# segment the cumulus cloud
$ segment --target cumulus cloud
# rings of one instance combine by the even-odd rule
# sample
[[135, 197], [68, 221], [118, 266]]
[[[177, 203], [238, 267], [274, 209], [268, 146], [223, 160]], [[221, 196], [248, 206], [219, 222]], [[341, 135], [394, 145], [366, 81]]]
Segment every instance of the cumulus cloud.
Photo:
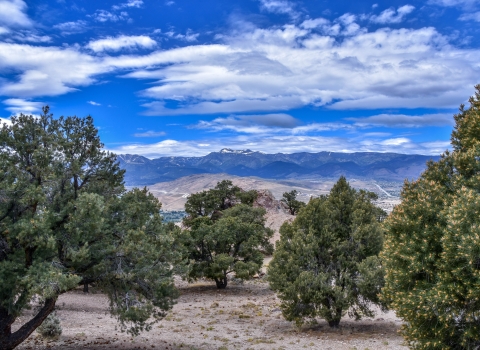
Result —
[[128, 36], [122, 35], [115, 37], [109, 37], [89, 42], [86, 47], [96, 52], [107, 51], [118, 51], [125, 48], [129, 49], [136, 48], [151, 48], [155, 47], [157, 43], [149, 37], [144, 35], [136, 36]]
[[33, 24], [26, 14], [27, 4], [22, 0], [0, 0], [0, 25], [4, 25], [8, 27], [31, 27]]
[[11, 112], [15, 115], [17, 115], [21, 113], [26, 114], [30, 114], [35, 113], [41, 110], [41, 109], [44, 104], [41, 102], [37, 102], [29, 101], [24, 99], [16, 98], [11, 98], [2, 101], [7, 106], [5, 109]]
[[166, 133], [162, 131], [156, 131], [150, 130], [145, 132], [135, 133], [132, 135], [135, 137], [142, 137], [146, 138], [157, 137], [166, 135]]
[[[401, 29], [382, 28], [374, 31], [359, 27], [351, 36], [344, 34], [350, 26], [357, 25], [355, 16], [346, 14], [334, 21], [314, 20], [296, 25], [289, 24], [282, 27], [260, 28], [250, 25], [225, 35], [217, 44], [192, 44], [184, 47], [153, 51], [147, 54], [108, 55], [108, 51], [100, 56], [83, 51], [78, 47], [62, 48], [0, 43], [0, 68], [14, 72], [13, 78], [4, 79], [0, 88], [0, 93], [7, 96], [26, 98], [59, 95], [95, 83], [99, 74], [120, 72], [127, 79], [147, 79], [152, 83], [139, 94], [148, 101], [143, 102], [147, 115], [228, 114], [276, 113], [306, 106], [323, 106], [333, 109], [428, 108], [455, 108], [471, 94], [480, 70], [480, 50], [456, 48], [449, 43], [448, 39], [433, 28]], [[113, 47], [98, 45], [99, 50]]]
[[413, 11], [416, 7], [409, 5], [405, 5], [400, 7], [396, 10], [392, 8], [385, 10], [378, 15], [372, 15], [369, 20], [374, 23], [385, 24], [395, 23], [399, 23], [403, 21], [407, 15]]
[[360, 118], [345, 118], [348, 120], [355, 122], [355, 125], [363, 127], [374, 126], [393, 127], [400, 128], [413, 128], [431, 126], [451, 126], [455, 124], [451, 114], [444, 113], [442, 114], [427, 114], [418, 116], [398, 114], [383, 114]]

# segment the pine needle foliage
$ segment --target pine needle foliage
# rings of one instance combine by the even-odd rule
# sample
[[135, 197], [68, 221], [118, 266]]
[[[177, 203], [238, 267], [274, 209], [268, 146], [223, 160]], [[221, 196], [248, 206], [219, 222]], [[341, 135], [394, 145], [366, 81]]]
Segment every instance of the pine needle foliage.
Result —
[[191, 195], [184, 208], [189, 215], [183, 222], [187, 228], [184, 232], [184, 241], [190, 263], [188, 278], [194, 280], [204, 277], [215, 281], [218, 289], [223, 289], [227, 287], [229, 274], [234, 273], [237, 279], [248, 279], [258, 273], [263, 263], [263, 253], [271, 254], [274, 246], [268, 241], [273, 235], [273, 231], [265, 226], [265, 208], [253, 207], [253, 203], [257, 196], [257, 191], [244, 192], [228, 180], [224, 180], [216, 184], [216, 188]]
[[[104, 151], [91, 117], [84, 118], [72, 117], [54, 119], [46, 106], [40, 117], [22, 115], [11, 118], [11, 125], [4, 124], [0, 131], [0, 349], [13, 349], [31, 334], [53, 311], [59, 295], [80, 286], [92, 284], [108, 295], [112, 314], [118, 318], [121, 328], [135, 334], [150, 328], [152, 323], [162, 318], [172, 306], [177, 296], [172, 275], [182, 256], [176, 245], [176, 236], [180, 230], [173, 225], [163, 225], [159, 211], [161, 206], [157, 199], [145, 189], [134, 189], [127, 192], [123, 185], [123, 174], [114, 155]], [[12, 325], [35, 298], [42, 300], [42, 304], [30, 320], [17, 330], [12, 331]]]
[[382, 210], [376, 207], [371, 201], [377, 197], [374, 193], [353, 189], [342, 176], [333, 187], [328, 195], [313, 199], [300, 211], [293, 222], [283, 224], [280, 230], [281, 238], [277, 243], [275, 252], [268, 270], [268, 278], [272, 289], [278, 292], [284, 317], [290, 321], [294, 321], [299, 325], [308, 321], [312, 322], [318, 317], [325, 319], [331, 327], [338, 327], [341, 317], [348, 312], [350, 316], [359, 319], [364, 316], [373, 317], [371, 305], [379, 302], [378, 295], [383, 284], [383, 272], [378, 256], [382, 247], [383, 233], [381, 222], [385, 214]]
[[478, 349], [480, 345], [480, 124], [480, 85], [476, 85], [475, 95], [469, 99], [470, 107], [461, 106], [458, 114], [454, 116], [456, 124], [451, 136], [452, 152], [446, 151], [438, 162], [428, 162], [426, 170], [417, 181], [410, 182], [406, 181], [401, 194], [402, 202], [386, 221], [387, 233], [382, 257], [386, 271], [386, 282], [382, 297], [406, 323], [402, 330], [408, 344], [415, 349]]

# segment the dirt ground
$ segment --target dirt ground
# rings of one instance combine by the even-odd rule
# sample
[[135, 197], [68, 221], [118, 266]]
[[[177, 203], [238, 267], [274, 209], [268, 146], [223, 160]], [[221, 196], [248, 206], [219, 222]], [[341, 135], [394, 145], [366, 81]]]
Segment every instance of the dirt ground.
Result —
[[[391, 312], [385, 314], [379, 312], [374, 319], [355, 321], [346, 317], [342, 321], [339, 329], [331, 329], [325, 321], [319, 320], [318, 324], [298, 329], [291, 323], [284, 320], [278, 307], [279, 301], [263, 279], [257, 279], [243, 284], [230, 284], [225, 290], [217, 290], [214, 283], [203, 281], [193, 284], [188, 284], [182, 281], [177, 282], [181, 295], [177, 303], [167, 317], [153, 327], [150, 332], [146, 332], [135, 338], [116, 330], [116, 321], [107, 314], [108, 301], [104, 295], [95, 293], [85, 294], [79, 289], [61, 296], [57, 304], [57, 315], [60, 316], [63, 333], [57, 340], [45, 341], [35, 332], [18, 349], [167, 349], [171, 350], [188, 349], [321, 349], [339, 350], [407, 349], [403, 344], [403, 339], [397, 332], [402, 322]], [[17, 325], [28, 320], [25, 316]]]

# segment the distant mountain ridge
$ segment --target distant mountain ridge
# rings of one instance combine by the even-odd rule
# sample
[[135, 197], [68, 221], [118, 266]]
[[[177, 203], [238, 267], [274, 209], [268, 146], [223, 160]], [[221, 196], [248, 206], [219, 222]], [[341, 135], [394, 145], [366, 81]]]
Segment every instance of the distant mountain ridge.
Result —
[[116, 155], [121, 167], [126, 170], [125, 179], [127, 185], [134, 186], [151, 185], [160, 182], [171, 181], [186, 176], [205, 173], [225, 173], [240, 176], [255, 176], [268, 179], [333, 178], [342, 175], [347, 177], [366, 178], [382, 180], [402, 181], [406, 178], [417, 178], [425, 168], [428, 160], [438, 160], [440, 156], [411, 155], [392, 153], [381, 153], [369, 152], [347, 153], [326, 152], [310, 153], [305, 152], [288, 154], [279, 153], [271, 154], [249, 150], [234, 150], [225, 148], [218, 152], [214, 152], [202, 157], [164, 157], [152, 159], [137, 155]]

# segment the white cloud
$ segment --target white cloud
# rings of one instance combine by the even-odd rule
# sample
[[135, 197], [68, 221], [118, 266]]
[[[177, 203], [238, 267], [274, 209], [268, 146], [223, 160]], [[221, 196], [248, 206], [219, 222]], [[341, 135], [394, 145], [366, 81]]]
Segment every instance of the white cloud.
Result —
[[389, 152], [409, 154], [418, 154], [439, 155], [449, 147], [450, 142], [441, 140], [423, 143], [417, 143], [405, 137], [390, 138], [384, 135], [370, 135], [366, 137], [362, 136], [357, 138], [333, 137], [294, 135], [266, 135], [262, 134], [254, 135], [250, 134], [224, 138], [209, 138], [198, 140], [191, 140], [179, 141], [170, 139], [150, 144], [141, 143], [131, 144], [108, 149], [118, 154], [137, 154], [152, 158], [164, 156], [203, 156], [211, 152], [216, 152], [223, 148], [240, 149], [249, 149], [269, 153], [317, 152], [321, 151], [344, 152]]
[[430, 4], [448, 7], [456, 6], [460, 6], [469, 7], [478, 4], [478, 0], [429, 0], [428, 3]]
[[308, 19], [302, 22], [300, 26], [301, 27], [304, 29], [312, 29], [323, 26], [327, 25], [331, 22], [329, 20], [322, 18], [317, 18], [313, 19]]
[[15, 74], [13, 79], [3, 82], [0, 88], [0, 94], [20, 98], [29, 98], [39, 96], [55, 96], [76, 90], [77, 87], [90, 85], [95, 82], [94, 75], [105, 73], [113, 69], [102, 63], [100, 59], [80, 52], [74, 48], [40, 47], [29, 45], [0, 43], [0, 67], [8, 70]]
[[5, 109], [11, 112], [15, 115], [19, 115], [21, 113], [26, 114], [30, 114], [35, 113], [41, 110], [41, 109], [44, 104], [41, 102], [35, 102], [17, 98], [12, 98], [1, 101], [7, 106]]
[[33, 33], [29, 31], [25, 31], [19, 32], [19, 31], [10, 37], [10, 38], [16, 41], [26, 42], [39, 43], [47, 43], [52, 41], [51, 37], [44, 35], [38, 35]]
[[251, 115], [234, 115], [224, 118], [217, 118], [211, 121], [200, 121], [197, 125], [193, 126], [194, 128], [207, 129], [213, 131], [217, 131], [228, 130], [239, 133], [257, 134], [262, 133], [283, 132], [284, 129], [291, 129], [298, 125], [301, 121], [287, 114], [281, 113], [277, 113], [275, 114]]
[[285, 0], [259, 0], [261, 4], [261, 8], [266, 11], [273, 13], [283, 14], [287, 14], [293, 18], [297, 18], [300, 14], [294, 9], [295, 5], [295, 4], [289, 1]]
[[458, 18], [461, 20], [465, 21], [472, 20], [478, 22], [480, 22], [480, 11], [476, 11], [478, 12], [468, 13], [463, 14]]
[[87, 30], [87, 22], [83, 20], [78, 20], [76, 21], [66, 22], [58, 24], [52, 27], [61, 31], [63, 35], [68, 35], [72, 34], [81, 33]]
[[88, 104], [95, 106], [101, 106], [101, 104], [94, 101], [87, 101]]
[[136, 36], [128, 36], [122, 35], [117, 37], [109, 37], [89, 42], [86, 47], [96, 52], [107, 51], [118, 51], [125, 48], [131, 49], [134, 48], [151, 48], [155, 47], [157, 43], [149, 37], [144, 35]]
[[31, 27], [33, 24], [26, 14], [27, 4], [22, 0], [0, 0], [0, 24], [4, 25], [8, 27]]
[[188, 42], [195, 42], [200, 34], [199, 33], [195, 33], [190, 29], [189, 28], [185, 34], [176, 33], [173, 31], [169, 31], [164, 34], [168, 37]]
[[109, 22], [107, 21], [115, 22], [129, 19], [128, 13], [124, 11], [118, 12], [120, 13], [115, 13], [104, 10], [97, 10], [91, 17], [95, 20], [99, 22]]
[[454, 121], [452, 115], [447, 113], [440, 114], [428, 114], [415, 116], [411, 115], [395, 114], [383, 114], [360, 118], [346, 118], [346, 119], [354, 122], [356, 126], [365, 127], [374, 126], [412, 128], [430, 126], [450, 126], [454, 125]]
[[166, 6], [170, 6], [176, 3], [173, 1], [166, 1], [165, 4]]
[[380, 15], [373, 15], [370, 17], [370, 21], [381, 24], [398, 23], [402, 22], [408, 14], [412, 12], [416, 7], [409, 5], [405, 5], [400, 7], [396, 11], [393, 8], [387, 9], [380, 13]]
[[138, 133], [133, 134], [134, 137], [143, 137], [147, 138], [163, 136], [167, 134], [166, 133], [162, 131], [155, 131], [149, 130], [149, 131]]
[[112, 6], [112, 9], [117, 10], [124, 8], [138, 8], [142, 7], [143, 3], [143, 1], [141, 0], [130, 0], [125, 3], [120, 3], [122, 4]]
[[[154, 82], [140, 94], [149, 101], [143, 103], [147, 115], [176, 115], [217, 113], [232, 114], [273, 113], [306, 106], [324, 106], [334, 109], [427, 108], [455, 108], [471, 94], [480, 70], [480, 50], [473, 48], [465, 49], [453, 47], [446, 38], [433, 28], [397, 29], [382, 28], [371, 32], [362, 27], [349, 37], [342, 34], [350, 26], [357, 24], [354, 17], [346, 15], [333, 22], [317, 21], [314, 27], [311, 23], [268, 28], [244, 27], [243, 31], [226, 33], [220, 43], [197, 45], [155, 51], [147, 54], [113, 55], [104, 54], [100, 56], [85, 52], [79, 47], [62, 48], [0, 43], [0, 69], [12, 72], [13, 78], [3, 78], [0, 93], [6, 96], [28, 98], [60, 95], [94, 83], [97, 75], [117, 72], [127, 79], [147, 79]], [[179, 108], [169, 108], [169, 101], [175, 101]]]

